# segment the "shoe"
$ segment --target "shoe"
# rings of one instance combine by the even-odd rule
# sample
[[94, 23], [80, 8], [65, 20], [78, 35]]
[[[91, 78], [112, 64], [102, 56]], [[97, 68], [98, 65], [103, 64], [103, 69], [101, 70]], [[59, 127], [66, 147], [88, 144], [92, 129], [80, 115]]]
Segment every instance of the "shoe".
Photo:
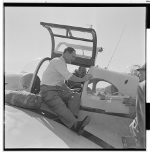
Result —
[[78, 118], [78, 116], [74, 115], [77, 120]]
[[90, 120], [90, 118], [91, 117], [87, 116], [81, 121], [78, 121], [75, 125], [74, 124], [72, 128], [71, 126], [71, 130], [75, 131], [78, 135], [84, 134], [83, 133], [84, 131], [84, 127], [89, 124]]

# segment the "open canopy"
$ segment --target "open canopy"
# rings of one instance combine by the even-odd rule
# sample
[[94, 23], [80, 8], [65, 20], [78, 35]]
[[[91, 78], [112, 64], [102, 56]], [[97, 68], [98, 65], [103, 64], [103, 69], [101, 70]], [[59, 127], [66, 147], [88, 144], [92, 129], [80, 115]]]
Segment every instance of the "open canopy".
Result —
[[97, 53], [102, 51], [102, 48], [97, 48], [97, 38], [95, 30], [91, 28], [87, 28], [79, 27], [64, 25], [49, 23], [41, 22], [40, 24], [48, 30], [50, 34], [51, 38], [51, 58], [58, 57], [60, 57], [66, 47], [73, 47], [76, 51], [77, 56], [76, 57], [75, 61], [72, 62], [73, 65], [88, 67], [93, 66], [95, 65], [95, 61]]

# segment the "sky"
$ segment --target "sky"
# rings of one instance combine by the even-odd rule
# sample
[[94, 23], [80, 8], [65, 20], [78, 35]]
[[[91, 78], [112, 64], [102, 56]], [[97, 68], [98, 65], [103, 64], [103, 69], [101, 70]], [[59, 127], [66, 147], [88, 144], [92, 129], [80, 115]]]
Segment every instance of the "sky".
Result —
[[[98, 55], [96, 62], [97, 66], [104, 68], [108, 66], [108, 69], [116, 71], [123, 71], [128, 65], [137, 64], [141, 65], [145, 63], [145, 36], [146, 32], [145, 27], [145, 15], [146, 9], [143, 7], [5, 7], [4, 14], [5, 22], [4, 26], [5, 30], [5, 47], [4, 51], [5, 71], [8, 72], [19, 72], [23, 67], [36, 58], [50, 56], [50, 37], [48, 31], [40, 25], [40, 21], [46, 22], [76, 26], [83, 27], [89, 27], [90, 24], [94, 28], [97, 34], [97, 46], [104, 48], [104, 51]], [[108, 64], [114, 52], [114, 55], [109, 65]]]

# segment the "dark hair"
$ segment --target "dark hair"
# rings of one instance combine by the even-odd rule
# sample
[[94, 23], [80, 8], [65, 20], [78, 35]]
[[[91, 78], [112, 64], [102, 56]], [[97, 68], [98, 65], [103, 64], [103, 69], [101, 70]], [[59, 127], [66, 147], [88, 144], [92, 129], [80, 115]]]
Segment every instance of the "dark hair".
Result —
[[80, 69], [84, 68], [86, 72], [86, 67], [79, 66], [78, 69], [78, 70], [82, 70]]
[[67, 52], [71, 53], [70, 54], [74, 52], [75, 50], [75, 49], [71, 47], [67, 47], [64, 51], [63, 54]]

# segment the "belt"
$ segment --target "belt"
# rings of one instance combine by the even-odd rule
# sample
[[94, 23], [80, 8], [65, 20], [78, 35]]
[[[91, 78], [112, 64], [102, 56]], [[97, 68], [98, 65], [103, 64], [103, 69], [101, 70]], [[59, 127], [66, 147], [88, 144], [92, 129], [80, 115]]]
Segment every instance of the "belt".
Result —
[[46, 87], [46, 89], [50, 91], [51, 89], [52, 91], [57, 90], [55, 91], [63, 90], [61, 86], [55, 85], [57, 86], [52, 86], [43, 84], [43, 85], [40, 86], [41, 88]]

